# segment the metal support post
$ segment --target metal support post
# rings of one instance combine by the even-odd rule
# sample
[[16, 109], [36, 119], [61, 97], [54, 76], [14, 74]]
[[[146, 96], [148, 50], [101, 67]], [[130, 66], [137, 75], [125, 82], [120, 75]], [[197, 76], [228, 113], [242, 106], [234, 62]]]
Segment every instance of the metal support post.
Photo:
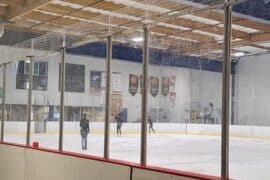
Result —
[[148, 112], [148, 71], [149, 51], [149, 28], [145, 25], [144, 24], [143, 31], [143, 36], [144, 40], [143, 45], [143, 63], [142, 74], [143, 80], [142, 97], [142, 101], [141, 120], [141, 144], [140, 159], [141, 165], [146, 165], [147, 153], [147, 132]]
[[65, 48], [64, 46], [61, 50], [61, 69], [60, 89], [60, 113], [59, 130], [59, 148], [58, 146], [59, 151], [62, 151], [63, 149], [63, 135], [64, 117], [64, 102], [65, 84]]
[[30, 140], [31, 126], [32, 110], [32, 92], [33, 76], [33, 60], [34, 56], [28, 56], [30, 62], [29, 63], [29, 79], [28, 96], [27, 113], [27, 128], [26, 141], [26, 145], [29, 146], [30, 144]]
[[5, 115], [5, 105], [6, 101], [5, 103], [6, 97], [6, 68], [7, 64], [4, 63], [3, 66], [3, 84], [2, 99], [2, 111], [1, 126], [1, 142], [5, 141], [4, 140], [4, 131]]
[[231, 64], [231, 39], [232, 33], [231, 35], [232, 21], [232, 11], [231, 6], [227, 0], [225, 0], [224, 15], [225, 16], [224, 23], [224, 54], [222, 84], [222, 135], [221, 166], [221, 179], [224, 180], [228, 180], [229, 178], [229, 131], [230, 109], [230, 86]]
[[106, 90], [106, 94], [105, 111], [105, 126], [104, 143], [104, 158], [108, 159], [109, 157], [109, 144], [110, 126], [110, 118], [111, 110], [110, 112], [111, 98], [111, 70], [112, 52], [112, 38], [113, 37], [109, 36], [107, 38], [107, 67]]

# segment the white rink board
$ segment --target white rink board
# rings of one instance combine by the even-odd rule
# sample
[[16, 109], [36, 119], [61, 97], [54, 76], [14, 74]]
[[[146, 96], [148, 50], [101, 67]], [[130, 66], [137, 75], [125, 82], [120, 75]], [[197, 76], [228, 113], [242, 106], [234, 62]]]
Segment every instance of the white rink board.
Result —
[[90, 179], [107, 180], [111, 179], [124, 180], [128, 180], [130, 176], [130, 167], [121, 165], [86, 159], [79, 158], [47, 152], [12, 146], [0, 144], [0, 179], [7, 180], [49, 180], [73, 180]]
[[14, 148], [10, 146], [7, 146], [0, 144], [0, 179], [3, 180], [24, 180], [25, 171], [25, 162], [24, 155], [25, 151], [24, 148]]
[[132, 180], [168, 180], [166, 179], [173, 180], [189, 180], [193, 178], [182, 177], [174, 175], [168, 175], [163, 173], [151, 171], [149, 171], [142, 169], [134, 168], [133, 171], [133, 176]]
[[[220, 175], [220, 168], [221, 136], [215, 136], [191, 134], [160, 133], [158, 130], [158, 126], [155, 126], [157, 133], [149, 134], [147, 142], [148, 142], [148, 164], [155, 166], [178, 170], [188, 171], [193, 172], [218, 176]], [[269, 139], [248, 138], [244, 136], [240, 138], [230, 137], [230, 175], [232, 179], [240, 179], [251, 180], [255, 179], [266, 180], [270, 179], [269, 169], [270, 163], [270, 157], [268, 153], [270, 150], [270, 143]], [[139, 162], [140, 144], [140, 134], [123, 132], [121, 136], [111, 133], [110, 138], [110, 158], [115, 159], [132, 162]], [[66, 151], [89, 155], [93, 155], [101, 157], [103, 156], [104, 135], [100, 133], [90, 133], [88, 137], [88, 147], [87, 151], [81, 149], [81, 138], [78, 130], [77, 133], [64, 133], [64, 150]], [[58, 148], [58, 133], [48, 133], [44, 134], [31, 134], [31, 145], [33, 141], [38, 141], [40, 146], [45, 148], [56, 149]], [[25, 133], [21, 134], [11, 134], [5, 133], [5, 141], [8, 142], [25, 143]], [[205, 129], [196, 128], [196, 132], [206, 133], [207, 127], [206, 125]]]
[[[175, 175], [171, 175], [167, 173], [157, 172], [150, 170], [143, 170], [127, 165], [123, 165], [95, 160], [88, 159], [55, 153], [8, 145], [0, 144], [0, 179], [7, 180], [55, 180], [81, 180], [85, 179], [102, 180], [130, 180], [131, 176], [133, 180], [162, 180], [166, 179], [177, 180], [190, 180], [194, 178], [183, 177]], [[130, 168], [134, 168], [133, 172]]]

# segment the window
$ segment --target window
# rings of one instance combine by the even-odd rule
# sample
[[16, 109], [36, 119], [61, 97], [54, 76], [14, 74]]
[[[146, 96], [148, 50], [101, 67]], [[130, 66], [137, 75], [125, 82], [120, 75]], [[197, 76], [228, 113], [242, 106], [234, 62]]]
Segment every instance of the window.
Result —
[[[85, 90], [85, 67], [84, 65], [72, 64], [66, 63], [65, 68], [65, 91], [68, 92], [76, 92], [83, 93]], [[60, 81], [61, 64], [59, 64], [59, 91], [60, 89]]]
[[[46, 62], [33, 62], [33, 90], [43, 91], [47, 91], [48, 72], [48, 63]], [[30, 66], [29, 62], [25, 61], [19, 61], [17, 65], [16, 84], [16, 89], [28, 89], [29, 85], [29, 66]]]

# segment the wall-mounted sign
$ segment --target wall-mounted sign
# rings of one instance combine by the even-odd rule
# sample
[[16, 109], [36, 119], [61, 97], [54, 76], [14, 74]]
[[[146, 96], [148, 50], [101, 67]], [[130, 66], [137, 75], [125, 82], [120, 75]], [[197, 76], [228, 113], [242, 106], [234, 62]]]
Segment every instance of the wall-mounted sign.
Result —
[[174, 92], [175, 91], [176, 77], [177, 76], [171, 76], [170, 79], [170, 88], [171, 90], [169, 91]]
[[170, 79], [167, 77], [162, 77], [162, 94], [163, 96], [167, 96], [169, 94], [170, 86]]
[[159, 79], [156, 77], [151, 76], [150, 79], [150, 91], [152, 96], [155, 97], [157, 96], [159, 89]]
[[137, 92], [138, 90], [138, 76], [136, 75], [130, 74], [129, 77], [129, 92], [132, 93], [130, 94], [134, 96]]
[[174, 107], [175, 106], [176, 94], [175, 92], [171, 92], [170, 95], [170, 103], [171, 107]]
[[[143, 77], [144, 76], [140, 75], [140, 93], [142, 93], [143, 87]], [[149, 78], [147, 78], [148, 83], [147, 81], [147, 86], [149, 89]]]
[[112, 75], [112, 91], [116, 93], [121, 93], [122, 91], [122, 75], [121, 73], [113, 72]]
[[90, 74], [90, 84], [92, 88], [99, 89], [101, 88], [102, 78], [102, 72], [100, 71], [91, 71]]

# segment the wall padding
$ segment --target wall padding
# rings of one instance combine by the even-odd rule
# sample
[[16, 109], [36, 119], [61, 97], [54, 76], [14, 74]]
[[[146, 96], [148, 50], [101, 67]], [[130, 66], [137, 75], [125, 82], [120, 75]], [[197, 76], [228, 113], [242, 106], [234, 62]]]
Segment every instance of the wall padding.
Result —
[[25, 174], [25, 157], [24, 159], [25, 153], [25, 149], [23, 148], [14, 147], [6, 145], [2, 145], [1, 143], [0, 148], [0, 180], [24, 180]]
[[62, 155], [51, 153], [33, 150], [29, 149], [30, 150], [26, 150], [26, 180], [38, 180], [36, 179], [43, 180], [82, 180], [87, 179], [92, 180], [107, 180], [109, 179], [126, 180], [130, 177], [130, 167], [124, 166], [92, 160], [73, 157], [71, 156]]
[[133, 171], [133, 176], [132, 180], [191, 180], [194, 178], [181, 177], [181, 176], [166, 174], [159, 172], [151, 171], [142, 169], [134, 168]]
[[73, 155], [60, 154], [53, 152], [48, 152], [44, 150], [37, 150], [29, 148], [19, 147], [12, 145], [0, 144], [0, 180], [132, 180], [191, 180], [192, 178], [178, 176], [163, 172], [164, 173], [151, 170], [141, 169], [136, 166], [125, 164], [120, 164], [95, 160], [72, 156]]

